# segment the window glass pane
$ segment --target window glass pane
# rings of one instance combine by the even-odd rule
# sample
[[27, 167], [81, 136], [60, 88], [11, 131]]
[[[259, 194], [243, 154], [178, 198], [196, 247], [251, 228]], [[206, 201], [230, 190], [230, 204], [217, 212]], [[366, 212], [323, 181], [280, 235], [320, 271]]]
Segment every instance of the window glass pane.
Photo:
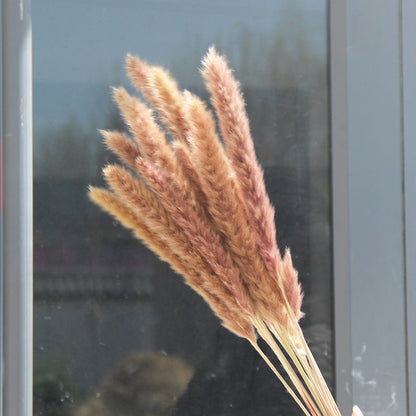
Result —
[[300, 414], [300, 410], [249, 344], [224, 330], [204, 302], [176, 275], [122, 227], [87, 199], [87, 184], [102, 184], [101, 169], [113, 157], [105, 150], [97, 129], [124, 129], [112, 100], [109, 85], [129, 85], [124, 73], [124, 58], [128, 52], [168, 68], [182, 87], [208, 98], [198, 71], [201, 59], [211, 44], [227, 55], [244, 92], [257, 154], [265, 172], [266, 187], [276, 209], [277, 237], [280, 248], [290, 247], [305, 292], [303, 329], [330, 387], [333, 379], [331, 243], [327, 52], [327, 3], [322, 0], [197, 1], [67, 0], [35, 0], [32, 5], [33, 19], [35, 171], [34, 196], [35, 297], [34, 344], [35, 363], [34, 384], [35, 414], [114, 415], [167, 415], [172, 414], [237, 415]]

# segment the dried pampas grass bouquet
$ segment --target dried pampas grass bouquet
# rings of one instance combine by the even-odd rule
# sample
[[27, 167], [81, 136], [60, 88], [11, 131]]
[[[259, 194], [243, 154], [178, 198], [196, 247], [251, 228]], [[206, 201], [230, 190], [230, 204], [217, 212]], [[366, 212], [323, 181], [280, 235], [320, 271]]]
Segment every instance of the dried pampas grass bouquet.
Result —
[[[256, 158], [242, 93], [225, 58], [211, 47], [202, 62], [202, 73], [218, 120], [221, 139], [217, 131], [214, 116], [201, 99], [187, 91], [182, 92], [165, 68], [150, 65], [133, 56], [127, 56], [127, 69], [130, 80], [152, 108], [121, 88], [114, 88], [114, 98], [128, 127], [129, 134], [116, 131], [101, 131], [107, 146], [118, 156], [124, 165], [109, 165], [102, 170], [109, 189], [90, 187], [89, 197], [126, 227], [185, 279], [186, 283], [204, 298], [225, 327], [235, 334], [248, 340], [266, 362], [307, 416], [339, 416], [340, 412], [310, 351], [298, 323], [301, 316], [302, 293], [289, 249], [281, 256], [275, 237], [274, 211], [265, 189], [262, 170]], [[259, 336], [268, 344], [288, 376], [288, 382], [264, 353], [257, 342]], [[156, 121], [153, 110], [167, 130], [162, 130]], [[355, 407], [354, 413], [359, 416], [359, 409]]]

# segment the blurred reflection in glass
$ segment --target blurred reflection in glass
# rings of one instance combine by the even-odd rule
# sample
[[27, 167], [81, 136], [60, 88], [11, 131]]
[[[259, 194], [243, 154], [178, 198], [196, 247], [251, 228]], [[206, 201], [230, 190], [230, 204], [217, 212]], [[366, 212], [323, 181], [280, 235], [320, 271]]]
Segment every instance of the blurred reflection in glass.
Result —
[[74, 413], [75, 416], [112, 416], [116, 414], [120, 416], [137, 415], [160, 416], [167, 416], [171, 414], [177, 400], [184, 392], [193, 373], [192, 368], [182, 360], [155, 353], [132, 353], [123, 358], [103, 381], [93, 396], [79, 410]]
[[[111, 99], [109, 85], [128, 85], [123, 69], [125, 53], [129, 52], [169, 68], [181, 86], [207, 99], [197, 69], [201, 58], [212, 43], [227, 55], [243, 87], [258, 157], [264, 168], [267, 190], [277, 210], [277, 237], [280, 247], [290, 246], [305, 292], [305, 318], [301, 321], [312, 349], [330, 385], [333, 377], [332, 344], [330, 182], [328, 122], [327, 37], [327, 3], [323, 1], [280, 0], [205, 2], [195, 0], [167, 1], [102, 0], [91, 2], [76, 0], [36, 0], [33, 5], [34, 51], [35, 181], [34, 185], [35, 307], [35, 414], [51, 415], [72, 412], [82, 415], [98, 406], [100, 414], [121, 414], [128, 409], [138, 409], [147, 403], [139, 403], [141, 352], [159, 354], [146, 356], [170, 359], [195, 372], [182, 396], [186, 384], [184, 374], [169, 371], [178, 384], [166, 378], [166, 388], [176, 396], [165, 409], [178, 415], [252, 415], [299, 414], [299, 410], [249, 345], [223, 330], [206, 305], [174, 274], [125, 230], [87, 200], [87, 183], [101, 184], [100, 169], [110, 157], [104, 149], [96, 129], [123, 129]], [[156, 396], [160, 387], [156, 381], [150, 388]], [[110, 387], [120, 377], [121, 387]]]

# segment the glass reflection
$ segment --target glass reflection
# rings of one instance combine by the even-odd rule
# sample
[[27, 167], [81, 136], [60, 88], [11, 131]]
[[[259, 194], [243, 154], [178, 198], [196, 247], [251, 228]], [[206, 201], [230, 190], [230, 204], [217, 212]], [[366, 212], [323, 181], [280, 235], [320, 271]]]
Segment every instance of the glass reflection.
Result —
[[251, 347], [223, 329], [205, 304], [174, 274], [125, 230], [87, 200], [87, 184], [101, 184], [100, 169], [111, 157], [104, 149], [96, 129], [124, 129], [111, 100], [109, 85], [127, 84], [122, 67], [127, 51], [169, 68], [182, 86], [207, 99], [197, 70], [201, 58], [212, 43], [228, 56], [243, 87], [257, 154], [264, 168], [268, 193], [277, 210], [278, 243], [281, 248], [290, 246], [305, 292], [303, 326], [319, 364], [331, 386], [333, 377], [329, 165], [326, 1], [280, 0], [205, 2], [195, 0], [167, 1], [102, 0], [87, 2], [79, 0], [36, 0], [33, 5], [34, 62], [35, 180], [34, 186], [35, 304], [34, 336], [35, 369], [34, 388], [35, 414], [118, 415], [250, 415], [301, 414], [292, 400]]

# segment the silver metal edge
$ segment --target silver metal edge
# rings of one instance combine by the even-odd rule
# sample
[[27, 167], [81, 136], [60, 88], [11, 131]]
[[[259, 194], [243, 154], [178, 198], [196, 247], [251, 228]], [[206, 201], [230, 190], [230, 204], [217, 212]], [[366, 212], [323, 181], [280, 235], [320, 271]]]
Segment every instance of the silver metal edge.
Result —
[[416, 250], [416, 161], [416, 121], [415, 117], [416, 109], [416, 56], [414, 52], [414, 41], [416, 37], [416, 27], [414, 23], [416, 16], [416, 3], [412, 0], [403, 0], [401, 13], [402, 25], [402, 80], [403, 120], [403, 155], [404, 227], [405, 232], [404, 237], [406, 316], [407, 392], [407, 403], [409, 416], [416, 416], [416, 329], [412, 317], [416, 316], [416, 258], [414, 254]]
[[3, 243], [2, 247], [3, 261], [3, 355], [2, 359], [3, 379], [2, 391], [3, 397], [3, 416], [28, 416], [32, 414], [32, 389], [33, 301], [32, 297], [33, 279], [33, 267], [32, 180], [32, 36], [30, 6], [30, 0], [2, 0], [2, 56], [3, 166]]
[[346, 0], [329, 0], [329, 48], [330, 70], [330, 106], [332, 169], [332, 205], [333, 248], [334, 298], [334, 320], [335, 332], [334, 336], [335, 348], [335, 390], [337, 403], [342, 414], [350, 415], [352, 406], [352, 360], [350, 282], [350, 253], [349, 230], [349, 193], [348, 142], [347, 119], [348, 115], [347, 98], [347, 47], [346, 24]]

